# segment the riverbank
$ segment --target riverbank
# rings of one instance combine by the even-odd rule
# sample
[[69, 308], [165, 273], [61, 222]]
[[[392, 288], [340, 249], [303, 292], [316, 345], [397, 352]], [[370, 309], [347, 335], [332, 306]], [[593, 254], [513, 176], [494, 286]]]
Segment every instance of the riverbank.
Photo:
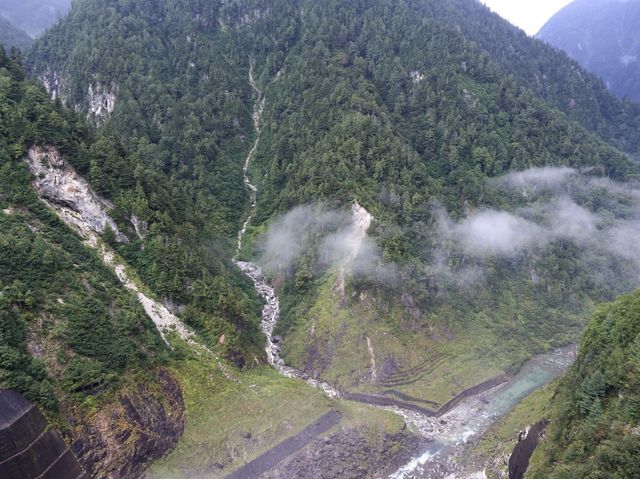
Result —
[[482, 436], [496, 420], [508, 413], [519, 401], [560, 375], [571, 365], [575, 358], [576, 347], [572, 345], [537, 356], [526, 362], [518, 373], [501, 385], [460, 402], [455, 408], [438, 418], [425, 416], [396, 408], [392, 408], [425, 437], [431, 440], [429, 447], [393, 474], [391, 479], [437, 479], [446, 477], [452, 474], [469, 473], [470, 465], [464, 460], [468, 448]]

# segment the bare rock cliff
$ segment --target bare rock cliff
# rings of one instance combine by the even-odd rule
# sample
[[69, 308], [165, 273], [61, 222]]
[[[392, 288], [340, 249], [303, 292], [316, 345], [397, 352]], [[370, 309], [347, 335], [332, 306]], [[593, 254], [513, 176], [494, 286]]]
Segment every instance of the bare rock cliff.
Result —
[[140, 383], [120, 394], [117, 400], [107, 405], [90, 417], [70, 411], [70, 421], [73, 426], [73, 439], [71, 448], [84, 468], [90, 476], [95, 478], [124, 479], [140, 477], [149, 465], [173, 449], [182, 435], [184, 428], [184, 405], [181, 388], [177, 380], [167, 371], [161, 369], [156, 372], [156, 381], [152, 383]]

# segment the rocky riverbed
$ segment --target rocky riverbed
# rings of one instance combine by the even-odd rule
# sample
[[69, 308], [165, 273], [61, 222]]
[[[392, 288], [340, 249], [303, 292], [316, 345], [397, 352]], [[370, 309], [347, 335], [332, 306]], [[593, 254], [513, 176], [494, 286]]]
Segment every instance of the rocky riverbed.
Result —
[[421, 453], [391, 475], [389, 479], [425, 479], [483, 477], [483, 471], [470, 471], [464, 460], [464, 451], [476, 440], [499, 418], [505, 415], [521, 400], [536, 389], [562, 374], [575, 360], [576, 346], [568, 346], [535, 357], [528, 361], [515, 376], [502, 385], [462, 401], [458, 406], [440, 417], [430, 417], [396, 408], [392, 409], [404, 417], [406, 422], [416, 429], [431, 442], [429, 446]]

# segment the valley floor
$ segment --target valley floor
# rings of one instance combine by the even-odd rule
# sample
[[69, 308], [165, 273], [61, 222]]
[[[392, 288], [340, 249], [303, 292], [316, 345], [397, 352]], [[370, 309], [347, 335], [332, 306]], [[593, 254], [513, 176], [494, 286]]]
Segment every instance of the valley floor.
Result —
[[[390, 460], [386, 467], [390, 470], [417, 453], [422, 443], [421, 438], [405, 430], [404, 420], [393, 413], [362, 405], [332, 399], [301, 381], [284, 377], [271, 368], [265, 367], [236, 374], [235, 382], [228, 379], [211, 363], [185, 349], [185, 358], [175, 366], [175, 375], [181, 378], [185, 399], [186, 425], [184, 435], [175, 450], [151, 467], [146, 477], [150, 479], [165, 479], [190, 477], [207, 478], [244, 477], [242, 472], [233, 473], [278, 445], [299, 435], [306, 429], [324, 418], [332, 418], [324, 427], [314, 431], [313, 437], [306, 437], [306, 443], [315, 442], [318, 435], [319, 444], [313, 444], [315, 449], [331, 449], [331, 445], [343, 443], [341, 447], [348, 448], [355, 435], [358, 443], [362, 438], [372, 451], [383, 445], [387, 452], [380, 450], [369, 456], [377, 463], [353, 465], [363, 468], [370, 477], [375, 477], [373, 467], [383, 467], [375, 458], [383, 454]], [[286, 452], [294, 453], [298, 448], [285, 446]], [[299, 467], [308, 467], [312, 457]], [[304, 458], [308, 451], [302, 450], [299, 456]], [[288, 459], [289, 454], [284, 454], [280, 459]]]

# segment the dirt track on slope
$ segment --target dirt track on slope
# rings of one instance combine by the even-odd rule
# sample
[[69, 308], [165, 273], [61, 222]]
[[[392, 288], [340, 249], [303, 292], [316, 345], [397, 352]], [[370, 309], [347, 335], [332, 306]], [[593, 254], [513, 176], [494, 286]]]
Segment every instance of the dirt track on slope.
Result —
[[327, 431], [340, 422], [341, 414], [336, 411], [329, 411], [323, 415], [310, 425], [294, 436], [284, 441], [225, 477], [225, 479], [254, 479], [273, 467], [291, 455], [305, 446], [319, 435]]

